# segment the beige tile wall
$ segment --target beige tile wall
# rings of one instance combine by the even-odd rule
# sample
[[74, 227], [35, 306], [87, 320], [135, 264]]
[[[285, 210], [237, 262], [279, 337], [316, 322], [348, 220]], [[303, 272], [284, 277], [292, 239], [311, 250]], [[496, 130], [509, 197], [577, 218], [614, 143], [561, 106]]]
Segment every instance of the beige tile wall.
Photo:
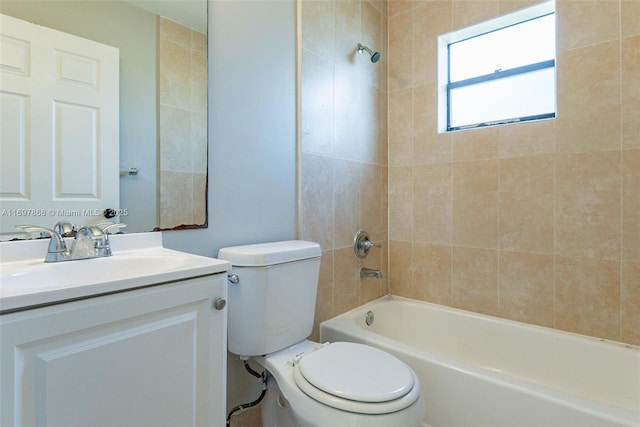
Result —
[[435, 0], [431, 1], [389, 1], [389, 77], [389, 204], [390, 286], [393, 293], [511, 319], [640, 345], [640, 25], [640, 2], [635, 0], [556, 0], [558, 45], [557, 63], [558, 119], [440, 135], [435, 132], [437, 109], [435, 42], [437, 35], [526, 6], [537, 1], [471, 0]]
[[159, 220], [160, 228], [171, 228], [182, 225], [201, 224], [206, 222], [207, 133], [207, 48], [206, 35], [192, 30], [182, 25], [164, 18], [160, 18], [159, 63], [159, 83], [158, 88], [160, 124], [159, 134], [160, 170], [160, 205]]
[[[388, 278], [387, 243], [387, 32], [386, 1], [330, 0], [300, 2], [302, 18], [301, 140], [300, 238], [320, 242], [323, 254], [315, 320], [321, 321], [387, 293]], [[353, 255], [352, 241], [357, 229], [366, 229], [374, 242], [383, 244], [383, 249], [373, 248], [366, 260], [360, 261]], [[379, 63], [371, 64], [368, 55], [356, 52], [359, 42], [383, 53]], [[359, 279], [359, 266], [381, 269], [383, 280]]]

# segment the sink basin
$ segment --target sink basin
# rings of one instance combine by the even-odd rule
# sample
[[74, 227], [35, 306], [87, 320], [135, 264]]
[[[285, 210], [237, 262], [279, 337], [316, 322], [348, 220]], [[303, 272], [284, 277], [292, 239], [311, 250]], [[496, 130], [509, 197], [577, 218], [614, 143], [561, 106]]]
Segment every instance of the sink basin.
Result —
[[[51, 263], [43, 262], [46, 248], [40, 241], [33, 246], [45, 247], [45, 252], [39, 253], [38, 258], [34, 258], [31, 253], [22, 259], [13, 259], [8, 262], [4, 262], [7, 257], [3, 256], [0, 265], [0, 312], [4, 313], [34, 306], [114, 292], [145, 286], [223, 272], [231, 268], [228, 262], [171, 250], [162, 247], [161, 233], [143, 233], [128, 235], [113, 235], [112, 240], [113, 256], [109, 257]], [[2, 242], [0, 245], [28, 244], [28, 242]], [[145, 240], [142, 245], [137, 237]]]
[[3, 297], [8, 294], [21, 292], [28, 289], [49, 289], [63, 287], [71, 287], [86, 284], [92, 284], [145, 276], [149, 274], [160, 274], [174, 270], [189, 267], [192, 262], [191, 258], [185, 254], [179, 253], [175, 254], [153, 253], [149, 251], [135, 251], [129, 254], [121, 253], [109, 257], [53, 263], [45, 263], [41, 261], [33, 261], [9, 263], [3, 265], [0, 275], [0, 293]]

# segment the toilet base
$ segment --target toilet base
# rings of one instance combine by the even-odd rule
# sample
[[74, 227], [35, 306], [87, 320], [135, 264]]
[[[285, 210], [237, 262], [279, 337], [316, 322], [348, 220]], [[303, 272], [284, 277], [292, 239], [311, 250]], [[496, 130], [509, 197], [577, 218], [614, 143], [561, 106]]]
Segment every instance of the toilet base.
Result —
[[296, 420], [294, 415], [289, 406], [289, 402], [284, 397], [280, 391], [277, 383], [273, 377], [269, 374], [267, 385], [267, 391], [261, 405], [262, 427], [300, 427], [300, 425]]

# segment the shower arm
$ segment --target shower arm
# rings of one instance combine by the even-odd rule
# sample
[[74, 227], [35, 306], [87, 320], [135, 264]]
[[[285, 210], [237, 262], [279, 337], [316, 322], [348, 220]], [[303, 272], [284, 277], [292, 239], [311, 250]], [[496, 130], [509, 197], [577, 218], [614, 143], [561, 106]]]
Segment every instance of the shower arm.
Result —
[[363, 50], [367, 52], [371, 55], [373, 55], [374, 52], [369, 48], [368, 47], [363, 45], [360, 42], [358, 45], [358, 52], [361, 53], [362, 53]]
[[380, 60], [381, 56], [380, 52], [375, 52], [371, 49], [366, 46], [365, 46], [360, 43], [358, 43], [358, 53], [363, 53], [363, 51], [365, 51], [370, 54], [371, 61], [372, 63], [376, 63]]

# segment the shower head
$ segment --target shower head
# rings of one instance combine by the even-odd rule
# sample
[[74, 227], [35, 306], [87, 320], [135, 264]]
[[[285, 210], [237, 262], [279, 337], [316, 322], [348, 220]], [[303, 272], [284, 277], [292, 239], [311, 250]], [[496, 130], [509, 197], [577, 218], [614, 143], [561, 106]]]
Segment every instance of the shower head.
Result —
[[370, 54], [372, 63], [376, 63], [381, 58], [381, 54], [379, 52], [375, 52], [373, 51], [369, 48], [359, 43], [358, 46], [358, 52], [361, 53], [364, 51], [368, 52]]

